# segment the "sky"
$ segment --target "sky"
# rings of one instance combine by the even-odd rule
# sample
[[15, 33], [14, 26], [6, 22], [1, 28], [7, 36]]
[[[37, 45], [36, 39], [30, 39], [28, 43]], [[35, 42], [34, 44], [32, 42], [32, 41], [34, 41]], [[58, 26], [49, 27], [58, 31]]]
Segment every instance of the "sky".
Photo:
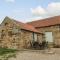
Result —
[[36, 21], [34, 20], [42, 19], [54, 16], [60, 15], [60, 0], [0, 0], [0, 24], [6, 16], [7, 16], [14, 19], [18, 21], [25, 22]]

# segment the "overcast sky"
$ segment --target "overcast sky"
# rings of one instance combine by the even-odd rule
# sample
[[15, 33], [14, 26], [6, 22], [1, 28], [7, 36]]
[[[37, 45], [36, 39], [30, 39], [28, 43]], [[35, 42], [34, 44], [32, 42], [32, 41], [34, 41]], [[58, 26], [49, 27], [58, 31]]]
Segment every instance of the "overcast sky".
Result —
[[0, 22], [3, 21], [3, 20], [5, 16], [9, 16], [9, 17], [17, 20], [22, 22], [26, 22], [40, 19], [49, 17], [54, 16], [60, 15], [60, 0], [0, 0]]

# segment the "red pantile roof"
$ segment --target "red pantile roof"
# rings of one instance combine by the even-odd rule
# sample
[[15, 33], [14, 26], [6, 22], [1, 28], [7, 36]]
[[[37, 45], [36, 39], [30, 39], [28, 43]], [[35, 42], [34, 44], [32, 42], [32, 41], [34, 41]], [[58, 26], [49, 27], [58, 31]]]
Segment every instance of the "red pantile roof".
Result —
[[54, 25], [60, 24], [60, 16], [55, 16], [53, 17], [52, 17], [40, 20], [30, 22], [26, 23], [29, 24], [35, 27], [44, 27]]
[[41, 33], [32, 26], [28, 24], [16, 21], [16, 23], [20, 25], [21, 29], [27, 30], [30, 31], [38, 33]]
[[20, 22], [17, 21], [8, 17], [5, 17], [4, 21], [5, 20], [10, 20], [14, 22], [15, 23], [20, 26], [21, 29], [27, 30], [32, 32], [41, 33], [32, 26], [28, 24]]

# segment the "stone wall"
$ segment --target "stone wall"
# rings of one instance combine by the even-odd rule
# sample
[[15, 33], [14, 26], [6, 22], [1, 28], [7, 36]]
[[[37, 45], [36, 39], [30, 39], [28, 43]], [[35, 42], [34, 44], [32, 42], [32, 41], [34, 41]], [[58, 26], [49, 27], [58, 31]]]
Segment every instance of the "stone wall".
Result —
[[24, 43], [22, 44], [21, 45], [25, 48], [31, 48], [31, 43], [35, 41], [34, 39], [36, 38], [33, 39], [33, 34], [37, 34], [37, 42], [42, 43], [43, 38], [43, 34], [35, 33], [29, 31], [23, 30], [21, 32], [21, 38], [22, 40], [20, 41]]
[[23, 45], [23, 48], [30, 48], [31, 46], [31, 44], [30, 44], [33, 40], [33, 32], [30, 32], [25, 30], [21, 30], [21, 40], [22, 44], [21, 42], [21, 48]]
[[15, 27], [10, 25], [9, 23], [7, 26], [2, 25], [1, 27], [0, 25], [1, 30], [0, 28], [0, 47], [15, 48], [18, 48], [19, 46], [19, 42], [21, 38], [20, 35], [21, 35], [20, 31], [20, 27], [19, 30], [16, 25]]
[[[6, 18], [5, 19], [2, 23], [0, 27], [0, 47], [12, 48], [17, 49], [30, 48], [31, 48], [31, 44], [33, 40], [33, 32], [25, 30], [21, 29], [19, 24], [16, 24], [16, 21], [10, 20]], [[39, 34], [34, 32], [36, 34], [37, 34], [38, 39], [36, 40], [40, 42], [42, 41], [42, 34]], [[23, 27], [23, 26], [22, 25], [22, 27]]]
[[38, 34], [38, 42], [41, 43], [43, 42], [41, 41], [45, 40], [43, 38], [44, 34]]
[[[0, 47], [12, 48], [17, 49], [30, 48], [31, 47], [31, 43], [33, 40], [33, 32], [27, 31], [28, 30], [23, 30], [21, 29], [19, 24], [17, 24], [13, 21], [11, 20], [7, 20], [7, 19], [3, 21], [0, 27]], [[40, 33], [38, 39], [42, 40], [41, 39], [41, 38]], [[22, 25], [22, 27], [23, 27], [23, 26]], [[37, 34], [37, 33], [36, 32], [36, 34]], [[42, 35], [42, 34], [41, 33], [41, 35]]]
[[[37, 29], [44, 34], [46, 32], [52, 32], [53, 36], [53, 44], [58, 45], [60, 45], [60, 30], [59, 25], [55, 25], [55, 26], [44, 27], [38, 28]], [[45, 37], [42, 38], [45, 39]]]

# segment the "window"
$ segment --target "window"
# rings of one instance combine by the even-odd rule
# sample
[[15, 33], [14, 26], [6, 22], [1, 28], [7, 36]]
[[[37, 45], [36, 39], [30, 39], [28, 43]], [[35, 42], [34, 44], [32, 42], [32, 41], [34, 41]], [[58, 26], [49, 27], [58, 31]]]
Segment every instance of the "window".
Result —
[[33, 41], [37, 41], [37, 34], [34, 34], [34, 35], [35, 40]]
[[37, 34], [35, 33], [33, 33], [33, 41], [37, 41]]
[[49, 42], [53, 42], [53, 37], [52, 32], [45, 32], [45, 40]]

